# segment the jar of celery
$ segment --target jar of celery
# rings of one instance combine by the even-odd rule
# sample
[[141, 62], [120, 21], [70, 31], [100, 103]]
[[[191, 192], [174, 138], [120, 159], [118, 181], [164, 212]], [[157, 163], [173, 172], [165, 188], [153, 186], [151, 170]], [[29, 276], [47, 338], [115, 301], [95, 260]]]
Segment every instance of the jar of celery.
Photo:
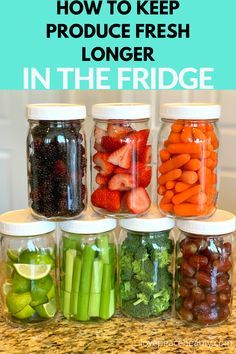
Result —
[[112, 317], [115, 311], [116, 303], [115, 287], [116, 281], [116, 270], [117, 262], [116, 241], [114, 231], [117, 222], [114, 219], [101, 217], [90, 211], [82, 215], [80, 219], [60, 223], [60, 227], [62, 231], [60, 250], [61, 308], [62, 313], [66, 318], [84, 322], [100, 320], [106, 320]]

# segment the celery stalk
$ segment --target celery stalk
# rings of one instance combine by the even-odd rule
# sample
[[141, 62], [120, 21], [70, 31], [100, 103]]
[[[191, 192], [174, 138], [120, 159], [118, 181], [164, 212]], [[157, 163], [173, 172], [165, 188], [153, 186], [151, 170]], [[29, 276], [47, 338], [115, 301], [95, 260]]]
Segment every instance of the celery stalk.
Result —
[[115, 312], [115, 289], [113, 289], [115, 288], [111, 289], [110, 296], [109, 313], [109, 318], [111, 318]]
[[64, 291], [63, 294], [63, 313], [66, 318], [69, 318], [71, 313], [70, 310], [70, 304], [71, 294], [68, 292]]
[[73, 277], [72, 285], [71, 304], [71, 311], [74, 315], [75, 314], [77, 313], [78, 297], [80, 281], [81, 273], [81, 267], [82, 263], [81, 258], [80, 256], [76, 256], [74, 260]]
[[108, 235], [106, 234], [101, 234], [96, 240], [96, 244], [98, 248], [99, 252], [99, 258], [103, 260], [104, 264], [109, 264], [109, 242]]
[[109, 264], [104, 264], [103, 269], [103, 276], [101, 293], [100, 312], [99, 314], [101, 318], [105, 320], [109, 318], [110, 297], [111, 289], [111, 277], [113, 270], [111, 265]]
[[76, 250], [72, 249], [68, 249], [66, 252], [66, 260], [65, 277], [65, 291], [70, 292], [71, 292], [72, 288], [73, 272], [74, 259], [75, 259], [77, 252]]
[[100, 302], [101, 292], [102, 281], [103, 269], [103, 263], [101, 259], [95, 259], [93, 265], [93, 270], [91, 284], [90, 292], [89, 309], [89, 317], [99, 317]]
[[117, 266], [116, 263], [116, 253], [115, 246], [113, 244], [109, 244], [109, 255], [110, 263], [112, 267], [111, 282], [111, 287], [112, 289], [115, 288], [115, 279], [116, 275], [115, 274]]
[[95, 251], [93, 247], [93, 245], [86, 244], [83, 251], [82, 258], [82, 264], [80, 282], [77, 313], [76, 318], [77, 319], [81, 321], [87, 321], [89, 318], [88, 313], [89, 301], [89, 297], [90, 291], [93, 266]]

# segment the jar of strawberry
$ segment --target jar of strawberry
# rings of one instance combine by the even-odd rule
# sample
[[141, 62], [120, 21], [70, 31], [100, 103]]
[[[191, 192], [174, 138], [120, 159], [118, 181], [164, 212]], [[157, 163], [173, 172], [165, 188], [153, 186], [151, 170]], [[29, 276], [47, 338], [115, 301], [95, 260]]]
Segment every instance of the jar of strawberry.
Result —
[[169, 216], [173, 216], [185, 218], [197, 218], [207, 217], [213, 214], [216, 209], [216, 205], [218, 193], [218, 151], [219, 145], [218, 120], [220, 117], [220, 105], [196, 103], [174, 103], [161, 105], [160, 113], [162, 124], [159, 134], [158, 141], [158, 187], [157, 191], [158, 199], [158, 205], [162, 213]]
[[138, 103], [113, 103], [109, 104], [97, 104], [93, 106], [92, 113], [95, 124], [91, 139], [92, 149], [92, 181], [91, 185], [92, 189], [91, 201], [93, 209], [100, 214], [116, 217], [131, 217], [145, 214], [149, 209], [151, 204], [151, 200], [149, 187], [151, 182], [152, 173], [151, 160], [151, 148], [149, 122], [150, 116], [150, 105]]
[[222, 210], [217, 210], [214, 215], [207, 219], [203, 220], [177, 220], [177, 226], [180, 230], [180, 235], [176, 250], [176, 311], [179, 318], [188, 323], [206, 326], [218, 324], [223, 322], [228, 319], [231, 313], [233, 293], [233, 263], [234, 245], [235, 217], [233, 214]]

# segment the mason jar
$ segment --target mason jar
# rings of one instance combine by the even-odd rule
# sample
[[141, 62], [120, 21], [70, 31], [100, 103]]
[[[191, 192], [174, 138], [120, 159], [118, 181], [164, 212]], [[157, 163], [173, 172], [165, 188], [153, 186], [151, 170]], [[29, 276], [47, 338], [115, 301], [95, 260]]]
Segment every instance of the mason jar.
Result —
[[28, 111], [29, 131], [27, 141], [28, 169], [29, 205], [34, 216], [40, 219], [58, 220], [63, 219], [72, 219], [78, 217], [85, 208], [87, 200], [86, 193], [86, 150], [85, 137], [83, 127], [83, 123], [86, 116], [86, 106], [65, 104], [32, 104], [27, 107]]
[[80, 219], [60, 223], [60, 227], [62, 231], [62, 236], [60, 248], [60, 269], [61, 289], [60, 293], [61, 305], [61, 311], [66, 318], [84, 322], [102, 320], [107, 320], [112, 317], [115, 312], [116, 304], [116, 295], [115, 291], [116, 287], [117, 255], [116, 248], [117, 248], [114, 230], [116, 226], [116, 220], [99, 216], [94, 213], [90, 212], [83, 213]]
[[158, 196], [158, 205], [162, 213], [169, 216], [187, 218], [198, 218], [207, 217], [215, 213], [219, 186], [218, 185], [218, 156], [219, 142], [218, 121], [220, 117], [220, 106], [206, 103], [174, 103], [172, 104], [163, 104], [160, 109], [160, 115], [162, 123], [158, 138], [158, 174], [157, 178], [158, 186], [157, 192]]
[[208, 219], [202, 220], [177, 220], [177, 226], [180, 231], [180, 236], [177, 244], [176, 267], [176, 308], [177, 316], [185, 322], [191, 324], [196, 324], [202, 326], [206, 326], [218, 324], [223, 322], [229, 318], [232, 309], [233, 289], [233, 264], [234, 246], [235, 216], [227, 211], [217, 210], [214, 215]]
[[170, 315], [172, 309], [173, 299], [173, 261], [174, 241], [173, 236], [171, 231], [174, 226], [174, 220], [168, 217], [164, 217], [157, 211], [153, 211], [140, 218], [126, 219], [120, 220], [121, 231], [120, 235], [118, 260], [119, 268], [119, 303], [121, 311], [125, 316], [133, 317], [143, 319]]
[[152, 174], [151, 153], [151, 145], [149, 124], [150, 116], [150, 105], [138, 103], [113, 103], [109, 104], [97, 104], [92, 107], [92, 115], [94, 119], [94, 128], [91, 138], [91, 150], [92, 154], [91, 161], [91, 186], [92, 190], [91, 203], [93, 208], [97, 213], [114, 217], [132, 217], [143, 215], [149, 210], [151, 202], [150, 186]]
[[36, 220], [32, 217], [29, 209], [18, 210], [5, 213], [0, 216], [0, 285], [2, 316], [5, 320], [11, 323], [22, 324], [31, 324], [45, 321], [53, 319], [57, 310], [56, 252], [55, 231], [55, 223], [46, 221], [40, 221]]

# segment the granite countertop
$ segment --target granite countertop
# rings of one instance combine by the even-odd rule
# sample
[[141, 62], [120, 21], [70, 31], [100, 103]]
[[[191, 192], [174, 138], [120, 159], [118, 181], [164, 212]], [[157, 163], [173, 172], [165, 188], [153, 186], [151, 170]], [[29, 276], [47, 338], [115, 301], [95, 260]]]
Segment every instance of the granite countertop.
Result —
[[33, 353], [44, 354], [95, 353], [119, 353], [123, 354], [128, 353], [187, 353], [218, 353], [231, 354], [235, 353], [236, 343], [236, 293], [235, 291], [233, 313], [231, 319], [219, 326], [206, 328], [188, 327], [182, 324], [180, 321], [172, 319], [164, 320], [153, 320], [144, 322], [133, 320], [117, 315], [111, 320], [97, 324], [80, 324], [76, 322], [69, 322], [60, 318], [55, 322], [37, 327], [25, 328], [14, 328], [3, 322], [0, 322], [0, 354], [29, 354]]

